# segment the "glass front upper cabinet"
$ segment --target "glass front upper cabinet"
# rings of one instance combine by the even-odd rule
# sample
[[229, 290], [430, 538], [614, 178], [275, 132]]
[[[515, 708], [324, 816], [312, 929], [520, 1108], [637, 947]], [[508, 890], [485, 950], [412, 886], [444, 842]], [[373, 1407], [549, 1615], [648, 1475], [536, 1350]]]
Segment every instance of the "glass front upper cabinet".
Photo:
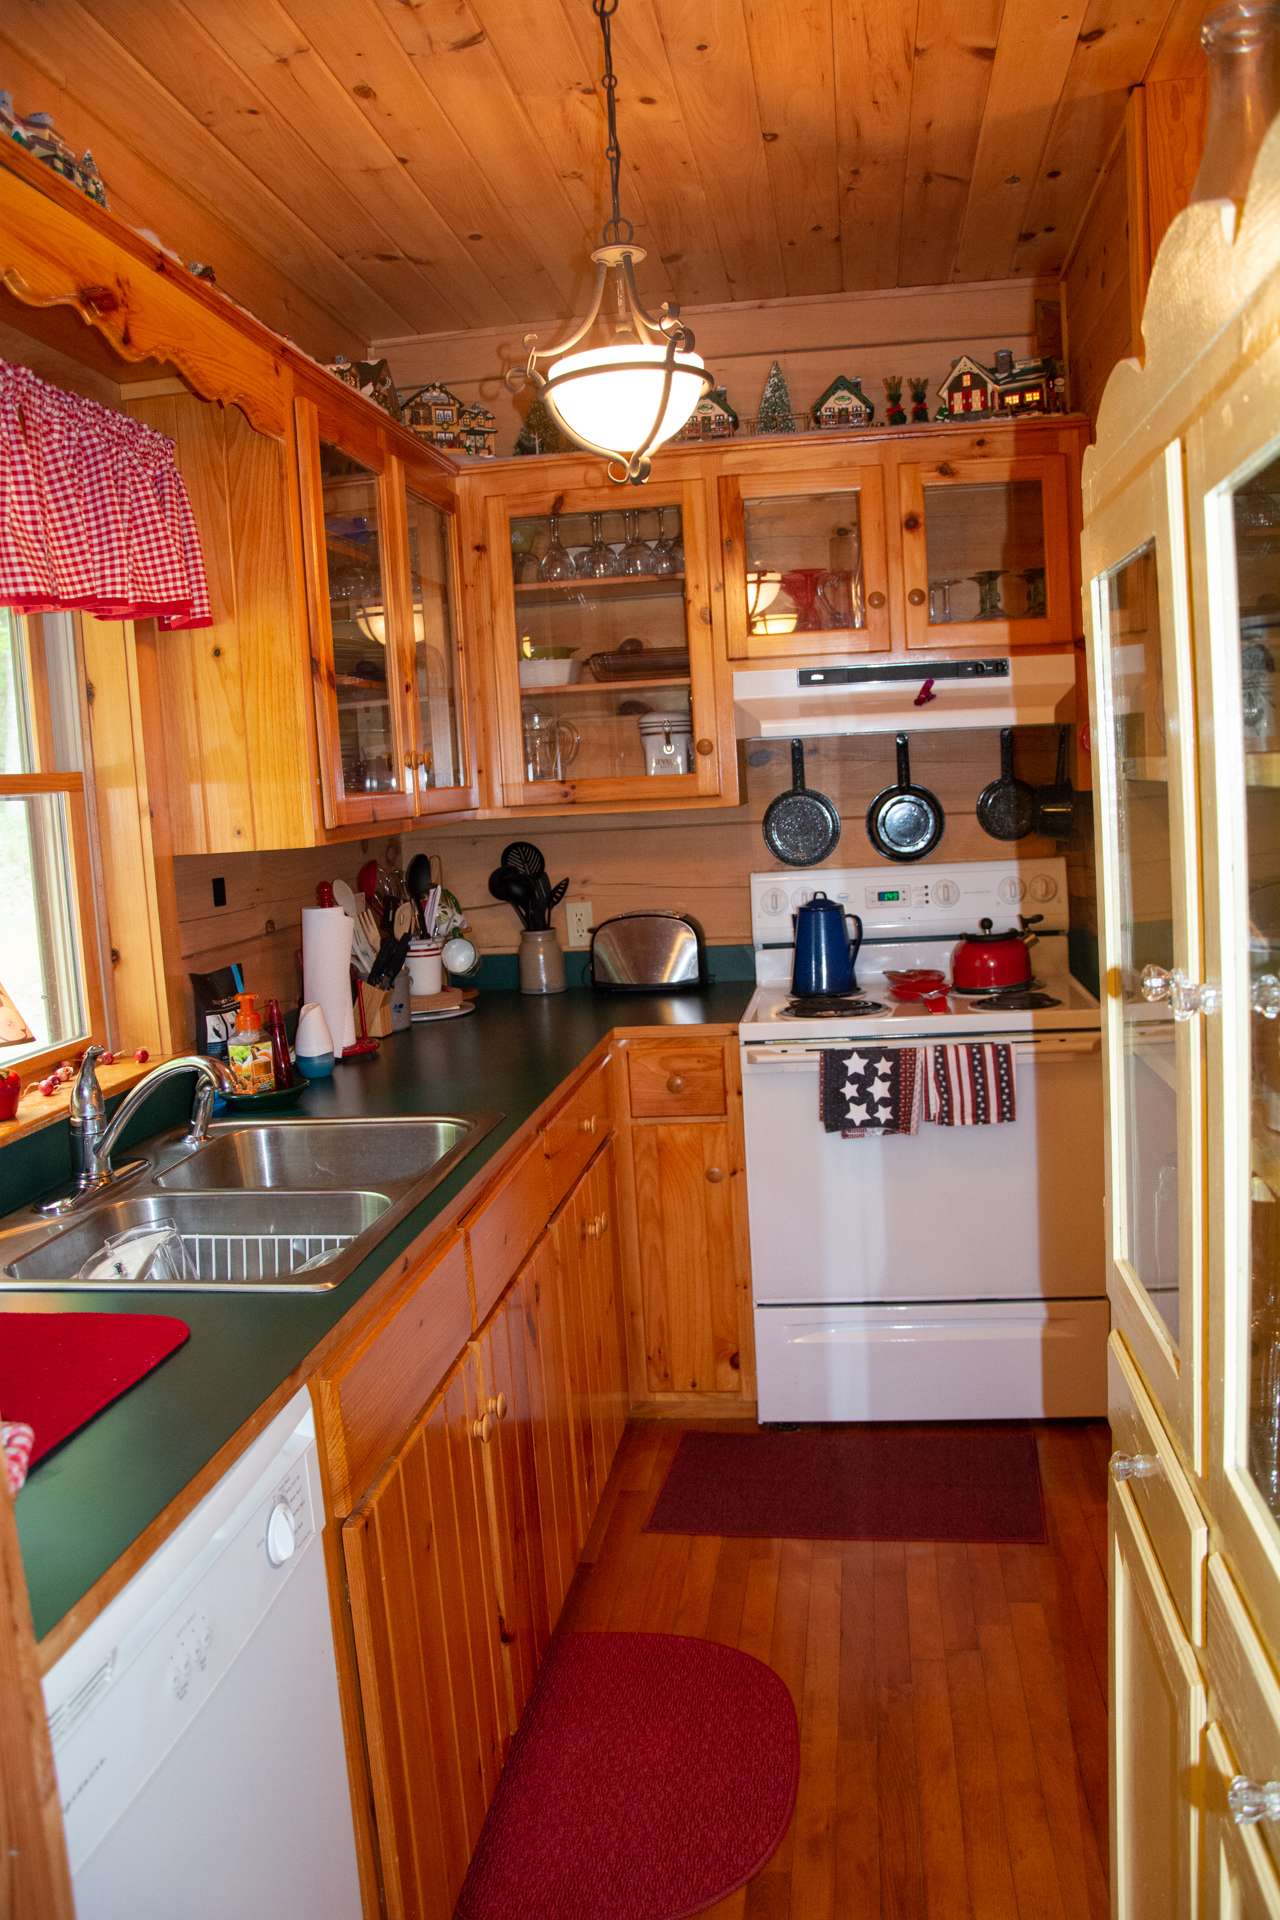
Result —
[[456, 575], [451, 515], [419, 494], [410, 483], [406, 491], [408, 571], [412, 645], [413, 743], [406, 752], [417, 812], [426, 813], [472, 803], [455, 588]]
[[490, 503], [497, 522], [493, 541], [505, 543], [510, 573], [496, 583], [498, 624], [512, 636], [499, 653], [503, 688], [504, 786], [509, 802], [564, 797], [642, 797], [651, 805], [660, 781], [672, 797], [719, 790], [709, 621], [693, 610], [706, 605], [701, 555], [687, 550], [689, 503], [680, 490], [664, 498], [649, 487], [641, 495], [571, 496], [536, 512]]
[[1173, 448], [1108, 512], [1095, 517], [1086, 551], [1094, 639], [1096, 817], [1104, 851], [1100, 874], [1102, 1007], [1107, 1043], [1109, 1138], [1109, 1283], [1113, 1320], [1191, 1461], [1201, 1458], [1203, 1442], [1203, 1022], [1193, 1017], [1193, 985], [1204, 977], [1198, 909], [1196, 776], [1180, 448]]
[[889, 649], [890, 633], [884, 538], [883, 477], [879, 467], [840, 467], [824, 485], [786, 475], [732, 476], [721, 479], [729, 653], [736, 659], [860, 653]]
[[899, 471], [907, 645], [938, 650], [975, 646], [994, 651], [1017, 645], [1039, 646], [1071, 641], [1068, 517], [1065, 456], [1049, 455], [903, 465]]

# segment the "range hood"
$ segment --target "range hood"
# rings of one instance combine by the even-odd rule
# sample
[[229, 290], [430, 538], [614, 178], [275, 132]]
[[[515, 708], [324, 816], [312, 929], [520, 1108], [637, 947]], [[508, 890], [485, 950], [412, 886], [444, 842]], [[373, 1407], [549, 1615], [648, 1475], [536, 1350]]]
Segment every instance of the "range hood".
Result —
[[736, 736], [740, 738], [814, 737], [871, 733], [1054, 724], [1074, 718], [1075, 656], [1067, 653], [934, 661], [892, 660], [796, 669], [740, 669], [733, 676]]

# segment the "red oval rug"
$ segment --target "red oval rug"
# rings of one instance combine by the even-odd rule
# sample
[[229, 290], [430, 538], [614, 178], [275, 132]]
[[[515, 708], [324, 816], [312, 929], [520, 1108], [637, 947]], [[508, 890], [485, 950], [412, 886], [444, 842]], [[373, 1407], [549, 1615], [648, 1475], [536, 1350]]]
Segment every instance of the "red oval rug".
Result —
[[554, 1644], [515, 1739], [456, 1910], [462, 1920], [686, 1920], [747, 1882], [776, 1850], [792, 1817], [800, 1765], [796, 1712], [784, 1681], [759, 1660], [721, 1644], [679, 1636], [631, 1633], [571, 1633]]

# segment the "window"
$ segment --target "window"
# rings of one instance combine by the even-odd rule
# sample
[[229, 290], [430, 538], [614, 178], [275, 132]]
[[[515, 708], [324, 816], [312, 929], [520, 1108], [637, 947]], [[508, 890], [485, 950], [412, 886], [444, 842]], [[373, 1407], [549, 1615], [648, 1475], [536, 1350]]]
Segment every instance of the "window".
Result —
[[65, 615], [26, 619], [0, 607], [0, 982], [18, 1018], [7, 1007], [0, 1015], [0, 1066], [27, 1072], [58, 1059], [93, 1035], [106, 1036], [80, 726], [75, 626]]

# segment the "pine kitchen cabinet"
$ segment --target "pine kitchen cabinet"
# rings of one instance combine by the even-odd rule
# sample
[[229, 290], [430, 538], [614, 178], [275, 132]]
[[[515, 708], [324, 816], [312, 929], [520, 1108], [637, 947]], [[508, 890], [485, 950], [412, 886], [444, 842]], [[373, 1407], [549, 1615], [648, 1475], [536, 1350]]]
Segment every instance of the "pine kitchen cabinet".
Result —
[[1248, 199], [1238, 221], [1213, 202], [1191, 206], [1172, 224], [1154, 267], [1145, 315], [1145, 362], [1125, 361], [1111, 373], [1084, 473], [1084, 563], [1095, 764], [1107, 1122], [1109, 1290], [1112, 1308], [1112, 1631], [1115, 1912], [1280, 1915], [1280, 1677], [1280, 1098], [1280, 921], [1275, 904], [1280, 860], [1280, 747], [1271, 683], [1276, 669], [1280, 475], [1280, 282], [1271, 212], [1280, 188], [1280, 130], [1273, 130], [1258, 156]]
[[753, 448], [726, 448], [719, 459], [718, 500], [728, 654], [735, 662], [819, 664], [836, 656], [930, 653], [938, 657], [1070, 646], [1079, 635], [1079, 466], [1088, 437], [1087, 422], [1067, 415], [969, 426], [935, 425], [809, 437]]
[[754, 1346], [746, 1223], [741, 1095], [736, 1041], [698, 1037], [686, 1041], [667, 1035], [660, 1039], [632, 1039], [618, 1053], [619, 1111], [626, 1115], [619, 1137], [623, 1231], [622, 1240], [631, 1401], [670, 1412], [722, 1404], [728, 1411], [754, 1401]]

